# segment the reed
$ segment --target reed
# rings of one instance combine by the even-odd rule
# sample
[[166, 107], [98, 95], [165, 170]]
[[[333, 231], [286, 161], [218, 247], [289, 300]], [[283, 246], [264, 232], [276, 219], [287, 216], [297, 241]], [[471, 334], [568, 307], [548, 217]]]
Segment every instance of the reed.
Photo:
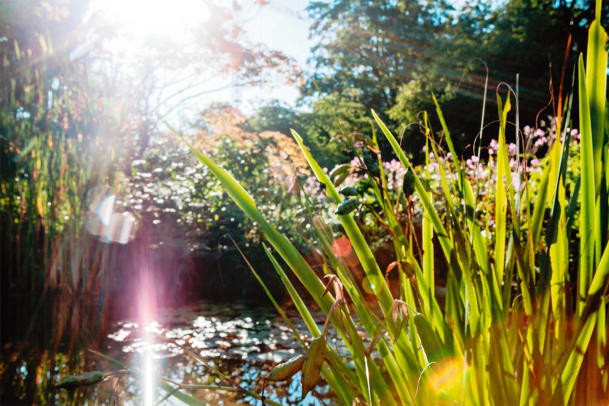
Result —
[[0, 233], [3, 243], [0, 249], [2, 313], [2, 342], [12, 344], [4, 348], [0, 371], [0, 380], [8, 392], [7, 402], [43, 403], [70, 402], [77, 400], [57, 397], [50, 387], [58, 373], [63, 374], [83, 368], [85, 362], [78, 352], [83, 345], [100, 341], [108, 312], [107, 291], [117, 259], [112, 247], [100, 243], [87, 232], [86, 221], [89, 208], [87, 198], [90, 190], [97, 184], [111, 181], [112, 148], [91, 132], [97, 115], [92, 106], [82, 106], [83, 100], [87, 95], [95, 95], [82, 63], [71, 60], [60, 52], [53, 52], [50, 39], [41, 36], [38, 56], [30, 48], [22, 49], [23, 44], [4, 42], [0, 49]]
[[[405, 208], [401, 199], [393, 200], [388, 193], [386, 174], [380, 169], [371, 186], [383, 209], [379, 215], [391, 235], [400, 283], [398, 297], [391, 294], [385, 273], [381, 270], [352, 213], [356, 206], [346, 202], [296, 132], [292, 132], [317, 179], [324, 185], [327, 194], [341, 209], [336, 214], [365, 274], [366, 287], [356, 283], [346, 263], [332, 249], [333, 236], [318, 223], [317, 230], [324, 257], [324, 277], [318, 276], [293, 244], [262, 216], [250, 194], [227, 172], [191, 146], [194, 154], [218, 179], [228, 194], [251, 219], [259, 224], [273, 251], [267, 252], [312, 335], [303, 362], [277, 366], [279, 373], [300, 364], [304, 391], [319, 383], [319, 371], [342, 404], [394, 405], [403, 404], [603, 404], [609, 397], [609, 348], [607, 344], [607, 290], [609, 286], [608, 211], [608, 178], [606, 93], [607, 35], [600, 23], [601, 1], [597, 1], [596, 18], [590, 28], [587, 56], [580, 56], [577, 76], [581, 141], [581, 187], [571, 188], [566, 179], [569, 154], [568, 114], [558, 115], [557, 136], [537, 182], [531, 183], [520, 164], [515, 175], [523, 182], [514, 182], [505, 140], [512, 100], [497, 96], [499, 121], [498, 154], [486, 165], [495, 175], [494, 200], [485, 202], [489, 210], [479, 211], [480, 196], [477, 191], [491, 185], [476, 185], [464, 174], [439, 107], [437, 112], [443, 127], [443, 136], [455, 162], [438, 161], [443, 210], [438, 210], [426, 185], [429, 172], [412, 166], [394, 135], [373, 111], [374, 121], [407, 171], [405, 188], [417, 196], [423, 211], [421, 247], [417, 246], [409, 225], [400, 223], [397, 214]], [[328, 318], [320, 331], [274, 255], [279, 255]], [[342, 359], [324, 340], [329, 327], [336, 330], [350, 352], [350, 359]], [[427, 153], [441, 153], [430, 128], [426, 124]], [[445, 297], [440, 302], [434, 274], [446, 273]], [[432, 257], [436, 239], [446, 265], [441, 267]], [[378, 150], [376, 134], [369, 147]]]

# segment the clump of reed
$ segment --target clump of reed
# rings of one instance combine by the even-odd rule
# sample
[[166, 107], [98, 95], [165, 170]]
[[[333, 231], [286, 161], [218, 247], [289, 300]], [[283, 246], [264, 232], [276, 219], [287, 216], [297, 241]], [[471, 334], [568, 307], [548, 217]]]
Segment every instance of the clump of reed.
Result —
[[[399, 223], [396, 214], [404, 207], [387, 193], [387, 180], [380, 157], [371, 184], [381, 207], [379, 215], [391, 234], [396, 260], [393, 268], [399, 273], [399, 296], [392, 295], [386, 278], [352, 215], [357, 206], [341, 195], [296, 132], [292, 133], [317, 178], [336, 205], [343, 231], [365, 274], [363, 286], [355, 281], [346, 263], [333, 248], [334, 237], [321, 223], [316, 226], [323, 254], [324, 277], [318, 276], [293, 244], [262, 216], [250, 194], [225, 170], [194, 149], [196, 156], [216, 176], [235, 203], [261, 228], [270, 247], [266, 252], [310, 331], [311, 343], [303, 342], [305, 357], [277, 367], [270, 379], [301, 372], [304, 392], [324, 378], [342, 404], [394, 405], [403, 404], [602, 404], [609, 396], [609, 347], [607, 343], [607, 290], [609, 286], [609, 220], [606, 93], [607, 35], [600, 23], [601, 2], [597, 0], [596, 19], [590, 27], [587, 55], [579, 58], [576, 77], [581, 145], [580, 177], [572, 188], [566, 181], [566, 169], [570, 156], [568, 127], [572, 95], [559, 103], [556, 138], [537, 182], [529, 183], [526, 172], [519, 167], [514, 178], [510, 169], [506, 141], [508, 115], [512, 109], [510, 97], [497, 97], [499, 124], [497, 159], [489, 160], [487, 168], [495, 174], [494, 199], [487, 204], [487, 210], [479, 211], [478, 190], [489, 186], [472, 184], [456, 159], [453, 143], [439, 107], [437, 113], [443, 128], [443, 138], [456, 164], [440, 161], [438, 167], [444, 211], [437, 210], [427, 186], [429, 174], [412, 166], [396, 138], [373, 111], [374, 120], [406, 171], [403, 193], [417, 195], [423, 214], [420, 243], [406, 230], [413, 225]], [[276, 258], [277, 253], [326, 315], [326, 323], [321, 330]], [[433, 249], [440, 249], [446, 265], [446, 286], [441, 303], [434, 278], [438, 271]], [[336, 330], [351, 354], [344, 360], [324, 339], [330, 326]], [[441, 152], [426, 121], [427, 152], [439, 156]], [[379, 150], [375, 133], [370, 147]]]

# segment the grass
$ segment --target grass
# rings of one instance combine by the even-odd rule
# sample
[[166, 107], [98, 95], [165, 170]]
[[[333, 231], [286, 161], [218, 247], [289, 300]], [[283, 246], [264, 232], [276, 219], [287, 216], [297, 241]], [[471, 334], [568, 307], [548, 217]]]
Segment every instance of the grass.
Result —
[[[596, 1], [596, 19], [590, 29], [586, 64], [580, 55], [578, 70], [579, 121], [581, 136], [581, 188], [570, 189], [565, 177], [569, 157], [568, 112], [561, 113], [563, 121], [558, 123], [557, 136], [539, 182], [531, 185], [520, 165], [517, 174], [523, 181], [522, 189], [514, 186], [505, 140], [512, 100], [497, 96], [499, 126], [497, 159], [488, 161], [488, 168], [495, 173], [494, 198], [486, 212], [477, 211], [480, 185], [472, 185], [457, 161], [452, 167], [445, 161], [438, 166], [445, 210], [437, 210], [424, 179], [430, 176], [413, 167], [394, 135], [373, 111], [374, 121], [409, 174], [405, 181], [417, 196], [423, 209], [421, 247], [414, 241], [411, 224], [400, 224], [395, 213], [405, 208], [389, 197], [386, 175], [381, 170], [371, 187], [383, 207], [380, 216], [391, 234], [399, 279], [399, 296], [393, 297], [386, 279], [351, 212], [338, 215], [343, 230], [365, 273], [365, 287], [357, 284], [346, 262], [332, 250], [333, 237], [319, 222], [316, 227], [324, 255], [324, 277], [318, 276], [293, 244], [263, 217], [252, 198], [227, 171], [193, 148], [193, 153], [219, 180], [228, 194], [251, 219], [259, 224], [274, 252], [267, 253], [308, 327], [311, 338], [302, 368], [302, 382], [305, 389], [317, 384], [319, 371], [342, 404], [394, 405], [403, 404], [603, 404], [609, 397], [609, 348], [607, 344], [607, 290], [609, 286], [608, 211], [608, 169], [605, 97], [606, 93], [607, 35], [600, 25], [600, 1]], [[321, 332], [274, 256], [278, 254], [328, 318]], [[297, 134], [292, 133], [315, 175], [337, 207], [345, 200]], [[350, 352], [350, 359], [344, 361], [324, 340], [329, 326], [336, 330]], [[427, 153], [438, 155], [441, 149], [426, 121]], [[434, 275], [446, 274], [445, 298], [440, 302]], [[450, 135], [438, 106], [445, 141], [452, 156], [456, 158]], [[441, 265], [432, 259], [436, 239], [446, 265]], [[379, 150], [375, 133], [369, 149]], [[578, 236], [573, 236], [571, 225], [578, 224]]]
[[[82, 106], [74, 95], [94, 94], [78, 63], [58, 58], [57, 66], [48, 66], [49, 42], [40, 37], [41, 44], [45, 45], [42, 57], [33, 56], [31, 50], [21, 48], [19, 43], [5, 43], [1, 49], [0, 88], [0, 234], [3, 242], [0, 252], [3, 268], [1, 277], [3, 304], [12, 311], [3, 313], [3, 345], [18, 337], [18, 343], [3, 348], [4, 355], [0, 369], [0, 378], [8, 393], [4, 396], [15, 396], [4, 400], [37, 403], [76, 402], [67, 398], [55, 399], [55, 393], [46, 390], [58, 373], [67, 373], [85, 367], [85, 361], [77, 354], [84, 343], [99, 342], [107, 316], [108, 303], [105, 294], [117, 263], [113, 248], [97, 243], [85, 228], [88, 208], [86, 196], [93, 187], [110, 179], [108, 164], [112, 155], [112, 148], [103, 148], [98, 153], [106, 157], [104, 162], [91, 152], [99, 139], [91, 136], [82, 128], [96, 114]], [[48, 351], [36, 351], [33, 347], [37, 344]], [[66, 110], [75, 118], [68, 122]], [[53, 86], [54, 80], [61, 84]]]

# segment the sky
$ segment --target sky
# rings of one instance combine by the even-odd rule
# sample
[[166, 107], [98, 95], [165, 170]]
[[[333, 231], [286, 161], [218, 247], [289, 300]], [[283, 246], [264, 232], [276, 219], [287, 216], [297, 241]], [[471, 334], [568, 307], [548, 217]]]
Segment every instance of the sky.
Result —
[[[245, 27], [250, 37], [254, 41], [266, 44], [269, 48], [278, 50], [295, 59], [302, 67], [306, 67], [307, 60], [310, 56], [310, 49], [314, 44], [308, 37], [308, 30], [311, 23], [305, 9], [308, 2], [301, 0], [270, 0], [266, 6], [262, 7], [256, 17], [251, 19]], [[294, 106], [299, 91], [293, 86], [281, 86], [273, 89], [251, 89], [243, 92], [243, 99], [254, 101], [258, 98], [267, 100], [275, 98]]]
[[[109, 46], [125, 61], [137, 53], [138, 45], [159, 37], [170, 38], [177, 44], [187, 43], [190, 31], [203, 21], [213, 21], [214, 17], [205, 6], [206, 0], [94, 0], [94, 9], [98, 9], [105, 18], [120, 30], [120, 34], [114, 44]], [[260, 43], [273, 50], [277, 50], [295, 59], [300, 66], [305, 67], [310, 54], [312, 43], [308, 38], [308, 31], [311, 21], [307, 18], [306, 7], [309, 1], [301, 0], [268, 0], [264, 6], [257, 6], [255, 0], [240, 0], [248, 14], [243, 28], [249, 41], [256, 44]], [[236, 105], [246, 114], [252, 114], [262, 105], [274, 99], [294, 107], [299, 94], [295, 85], [287, 85], [278, 81], [270, 85], [245, 88], [229, 88], [191, 98], [167, 118], [175, 125], [194, 120], [199, 112], [212, 102], [226, 102]], [[196, 77], [185, 94], [199, 94], [208, 90], [226, 87], [232, 83], [229, 76], [216, 75], [212, 81], [196, 83]], [[167, 93], [178, 93], [177, 84], [175, 90], [171, 85], [164, 88]], [[168, 73], [166, 83], [172, 83], [173, 76]], [[192, 76], [192, 72], [183, 72], [183, 76]]]
[[313, 44], [308, 38], [308, 31], [309, 27], [312, 22], [307, 16], [306, 11], [307, 1], [297, 0], [271, 0], [267, 5], [262, 8], [255, 18], [250, 21], [246, 27], [252, 38], [266, 44], [271, 48], [278, 49], [293, 57], [303, 64], [305, 63], [310, 54], [310, 49]]

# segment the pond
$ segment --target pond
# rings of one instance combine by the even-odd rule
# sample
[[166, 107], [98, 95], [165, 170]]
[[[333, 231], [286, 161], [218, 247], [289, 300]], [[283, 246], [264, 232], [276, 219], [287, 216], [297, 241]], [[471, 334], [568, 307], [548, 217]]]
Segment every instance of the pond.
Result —
[[[305, 351], [290, 329], [273, 308], [257, 303], [219, 303], [201, 301], [190, 305], [176, 308], [158, 309], [154, 318], [142, 323], [134, 318], [127, 318], [111, 323], [97, 349], [86, 346], [78, 350], [77, 356], [86, 358], [79, 373], [94, 370], [114, 373], [100, 384], [71, 393], [64, 389], [37, 387], [39, 391], [52, 391], [44, 396], [49, 403], [145, 405], [165, 404], [179, 405], [184, 403], [163, 389], [163, 382], [171, 381], [189, 385], [231, 386], [235, 385], [261, 395], [265, 377], [274, 365]], [[290, 381], [265, 384], [264, 397], [284, 405], [321, 405], [334, 403], [326, 385], [321, 385], [302, 399], [299, 372]], [[44, 373], [55, 383], [69, 360], [59, 351], [56, 356], [58, 362], [46, 370], [32, 361], [22, 361], [11, 383], [3, 376], [3, 391], [25, 388], [30, 375], [35, 374], [38, 383]], [[262, 402], [243, 392], [189, 388], [182, 391], [208, 404], [229, 405], [262, 405]], [[305, 338], [307, 329], [295, 310], [285, 308], [288, 317]], [[7, 372], [9, 353], [3, 352], [3, 375]], [[324, 319], [320, 312], [313, 312], [315, 320], [322, 327]], [[332, 332], [327, 342], [336, 347], [338, 342]], [[341, 354], [345, 348], [337, 348]]]

